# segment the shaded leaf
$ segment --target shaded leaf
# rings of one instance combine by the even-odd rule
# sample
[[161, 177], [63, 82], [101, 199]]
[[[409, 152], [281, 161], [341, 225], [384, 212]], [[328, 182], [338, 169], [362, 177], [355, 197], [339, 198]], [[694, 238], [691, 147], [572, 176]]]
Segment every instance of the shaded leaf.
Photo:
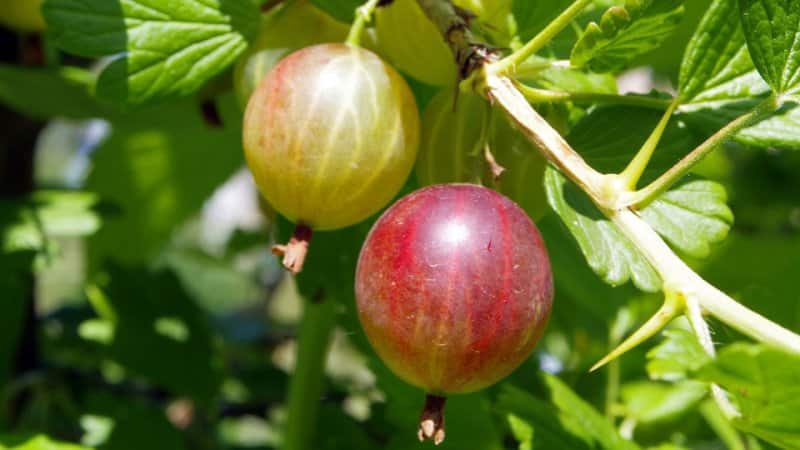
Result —
[[89, 72], [73, 67], [63, 67], [56, 69], [42, 69], [0, 64], [0, 102], [25, 115], [36, 118], [43, 119], [62, 117], [78, 119], [102, 116], [106, 110], [91, 95], [89, 89], [95, 77]]
[[681, 0], [627, 0], [624, 6], [613, 6], [604, 13], [599, 22], [590, 22], [572, 50], [570, 57], [572, 65], [580, 67], [585, 66], [595, 71], [602, 72], [618, 70], [624, 68], [634, 59], [658, 47], [678, 29], [684, 10]]
[[191, 94], [231, 64], [244, 52], [257, 30], [260, 16], [257, 5], [252, 0], [211, 0], [207, 1], [157, 0], [48, 0], [42, 8], [50, 30], [59, 46], [66, 51], [85, 57], [113, 56], [97, 79], [96, 94], [101, 98], [120, 103], [140, 104], [164, 98]]

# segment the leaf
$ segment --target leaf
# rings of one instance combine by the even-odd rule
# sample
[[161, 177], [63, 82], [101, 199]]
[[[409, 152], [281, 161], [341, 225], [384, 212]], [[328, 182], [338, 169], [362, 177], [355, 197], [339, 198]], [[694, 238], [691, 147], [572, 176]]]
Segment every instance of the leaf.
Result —
[[590, 22], [572, 50], [570, 57], [571, 64], [578, 67], [587, 67], [596, 72], [608, 72], [625, 68], [632, 60], [658, 47], [678, 29], [684, 12], [682, 0], [627, 0], [624, 6], [613, 6], [604, 13], [599, 22]]
[[736, 426], [782, 448], [800, 448], [800, 381], [800, 357], [775, 349], [761, 345], [735, 343], [722, 349], [717, 358], [699, 370], [698, 377], [706, 381], [717, 383], [729, 392], [743, 416], [733, 421]]
[[559, 15], [558, 14], [570, 5], [571, 0], [548, 0], [536, 1], [514, 0], [512, 6], [512, 11], [517, 25], [519, 37], [524, 41], [531, 38], [540, 31]]
[[[734, 2], [727, 0], [716, 0], [710, 7], [688, 47], [680, 70], [679, 95], [683, 101], [679, 110], [682, 120], [704, 133], [713, 133], [734, 119], [750, 111], [770, 93], [770, 88], [755, 69], [746, 45], [738, 8]], [[796, 131], [800, 125], [800, 111], [795, 100], [790, 100], [770, 117], [738, 133], [734, 138], [738, 142], [762, 148], [776, 147], [794, 149], [800, 149], [800, 139]]]
[[[573, 235], [592, 269], [609, 284], [616, 286], [631, 280], [640, 289], [651, 292], [660, 290], [660, 280], [645, 259], [625, 236], [605, 218], [587, 196], [554, 169], [548, 168], [545, 179], [549, 202]], [[711, 245], [724, 239], [732, 221], [732, 214], [725, 203], [727, 199], [724, 189], [713, 181], [689, 180], [678, 184], [673, 189], [640, 210], [640, 215], [676, 249], [688, 255], [700, 258], [708, 256]], [[567, 139], [591, 166], [604, 173], [617, 173], [623, 170], [658, 121], [660, 113], [648, 110], [621, 106], [595, 109], [573, 128]], [[694, 146], [694, 137], [680, 124], [673, 120], [668, 127], [643, 178], [645, 184], [671, 166]]]
[[663, 194], [640, 211], [640, 216], [673, 247], [694, 258], [707, 258], [711, 252], [711, 245], [723, 241], [730, 230], [733, 220], [733, 215], [726, 203], [727, 195], [722, 185], [713, 181], [694, 179], [685, 179]]
[[549, 203], [572, 234], [591, 268], [607, 283], [613, 286], [618, 286], [631, 280], [636, 287], [648, 292], [657, 292], [661, 287], [661, 280], [646, 260], [627, 238], [609, 221], [599, 211], [589, 198], [555, 169], [549, 166], [544, 176]]
[[745, 35], [749, 52], [760, 74], [775, 91], [781, 94], [794, 89], [800, 82], [800, 3], [794, 0], [739, 0], [738, 3]]
[[38, 436], [28, 438], [10, 437], [5, 438], [0, 435], [0, 450], [90, 450], [90, 448], [74, 444], [56, 441], [45, 435], [36, 435]]
[[520, 389], [507, 384], [503, 386], [498, 397], [497, 410], [507, 415], [512, 413], [519, 420], [525, 421], [533, 431], [532, 449], [544, 448], [551, 449], [559, 448], [575, 450], [592, 449], [634, 450], [639, 448], [636, 444], [620, 437], [612, 423], [587, 403], [558, 378], [552, 375], [544, 374], [542, 376], [550, 402], [543, 401]]
[[704, 351], [693, 334], [685, 328], [674, 327], [663, 331], [664, 339], [656, 346], [647, 353], [648, 360], [646, 368], [650, 378], [658, 380], [675, 381], [685, 379], [687, 375], [694, 372], [710, 360], [709, 356]]
[[89, 72], [73, 67], [63, 67], [56, 69], [29, 68], [12, 65], [0, 64], [0, 102], [25, 115], [40, 119], [59, 117], [77, 119], [102, 116], [106, 110], [90, 95], [89, 88], [95, 77]]
[[241, 134], [241, 113], [237, 108], [232, 97], [228, 95], [217, 101], [224, 124], [223, 128], [214, 128], [204, 123], [196, 103], [187, 100], [146, 108], [113, 117], [112, 134], [93, 155], [93, 169], [86, 186], [120, 208], [120, 214], [106, 221], [102, 230], [91, 239], [89, 248], [92, 265], [97, 266], [107, 259], [128, 263], [148, 261], [158, 255], [176, 228], [200, 209], [207, 198], [242, 165]]
[[141, 104], [170, 97], [189, 95], [234, 62], [245, 50], [257, 31], [260, 15], [256, 3], [251, 0], [128, 0], [47, 0], [43, 8], [43, 12], [58, 46], [66, 51], [85, 57], [112, 57], [99, 76], [96, 87], [96, 95], [100, 98], [118, 103]]
[[642, 381], [625, 384], [621, 390], [621, 396], [626, 416], [634, 418], [637, 423], [645, 426], [674, 421], [689, 413], [705, 398], [709, 391], [709, 386], [705, 383], [694, 381], [686, 381], [675, 384], [671, 384]]

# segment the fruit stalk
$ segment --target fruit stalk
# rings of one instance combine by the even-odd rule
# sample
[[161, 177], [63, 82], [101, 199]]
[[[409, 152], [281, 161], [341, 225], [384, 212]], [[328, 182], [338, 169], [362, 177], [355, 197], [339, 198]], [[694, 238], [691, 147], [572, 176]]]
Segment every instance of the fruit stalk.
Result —
[[331, 336], [335, 323], [335, 303], [329, 300], [312, 299], [306, 305], [298, 336], [297, 362], [290, 383], [288, 395], [288, 414], [282, 450], [306, 450], [311, 448], [324, 381], [324, 368]]

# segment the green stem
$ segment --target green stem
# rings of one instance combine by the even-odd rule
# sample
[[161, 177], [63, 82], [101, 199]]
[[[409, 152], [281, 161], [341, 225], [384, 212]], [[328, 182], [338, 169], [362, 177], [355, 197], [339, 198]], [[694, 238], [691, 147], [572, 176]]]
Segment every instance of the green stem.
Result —
[[672, 100], [634, 95], [625, 95], [583, 92], [570, 92], [556, 91], [534, 88], [517, 83], [517, 87], [523, 94], [528, 101], [532, 103], [551, 103], [570, 102], [582, 104], [601, 103], [636, 106], [663, 111], [669, 108], [674, 101]]
[[628, 205], [644, 206], [659, 196], [685, 175], [700, 161], [708, 154], [717, 148], [735, 134], [772, 113], [777, 109], [778, 105], [775, 95], [769, 97], [759, 104], [751, 111], [734, 120], [706, 140], [671, 168], [647, 186], [631, 194], [626, 201]]
[[546, 45], [559, 33], [570, 24], [575, 17], [582, 12], [584, 8], [591, 4], [593, 0], [575, 0], [571, 5], [545, 27], [542, 31], [529, 41], [521, 48], [494, 64], [497, 75], [505, 75], [516, 66], [519, 65]]
[[371, 21], [372, 16], [378, 4], [379, 0], [369, 0], [358, 8], [355, 10], [355, 18], [350, 29], [348, 36], [345, 43], [352, 46], [359, 46], [362, 33], [367, 23]]
[[679, 106], [679, 101], [676, 97], [670, 104], [657, 125], [649, 137], [622, 173], [620, 174], [625, 183], [625, 186], [629, 189], [635, 189], [635, 188], [651, 159], [675, 110]]
[[288, 415], [282, 450], [309, 450], [312, 446], [319, 405], [325, 379], [324, 369], [331, 336], [335, 323], [335, 302], [328, 300], [317, 302], [308, 302], [299, 332], [296, 366], [290, 382], [288, 394]]

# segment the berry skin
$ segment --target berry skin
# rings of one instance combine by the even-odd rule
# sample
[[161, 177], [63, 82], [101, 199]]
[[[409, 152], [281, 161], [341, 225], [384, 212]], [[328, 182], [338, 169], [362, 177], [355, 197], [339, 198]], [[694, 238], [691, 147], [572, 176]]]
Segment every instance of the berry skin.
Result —
[[244, 122], [244, 144], [246, 159], [261, 192], [271, 205], [288, 219], [316, 230], [338, 229], [358, 222], [375, 213], [395, 196], [410, 173], [416, 157], [418, 143], [419, 123], [415, 101], [407, 84], [397, 72], [368, 50], [343, 44], [321, 44], [300, 50], [284, 58], [262, 81], [249, 101]]
[[445, 394], [466, 393], [487, 387], [508, 375], [528, 357], [543, 332], [551, 309], [553, 294], [552, 273], [544, 244], [534, 223], [515, 203], [493, 190], [471, 184], [446, 184], [423, 188], [401, 199], [386, 211], [374, 225], [363, 245], [357, 266], [355, 288], [359, 318], [371, 344], [386, 365], [401, 378], [429, 393], [420, 426], [420, 439], [428, 438], [440, 443], [444, 436], [442, 408]]
[[326, 42], [340, 42], [345, 40], [349, 27], [345, 24], [337, 21], [315, 7], [308, 0], [297, 0], [278, 7], [262, 15], [261, 25], [258, 36], [245, 53], [238, 61], [234, 69], [234, 90], [241, 105], [246, 106], [248, 100], [262, 79], [283, 57], [300, 48]]

